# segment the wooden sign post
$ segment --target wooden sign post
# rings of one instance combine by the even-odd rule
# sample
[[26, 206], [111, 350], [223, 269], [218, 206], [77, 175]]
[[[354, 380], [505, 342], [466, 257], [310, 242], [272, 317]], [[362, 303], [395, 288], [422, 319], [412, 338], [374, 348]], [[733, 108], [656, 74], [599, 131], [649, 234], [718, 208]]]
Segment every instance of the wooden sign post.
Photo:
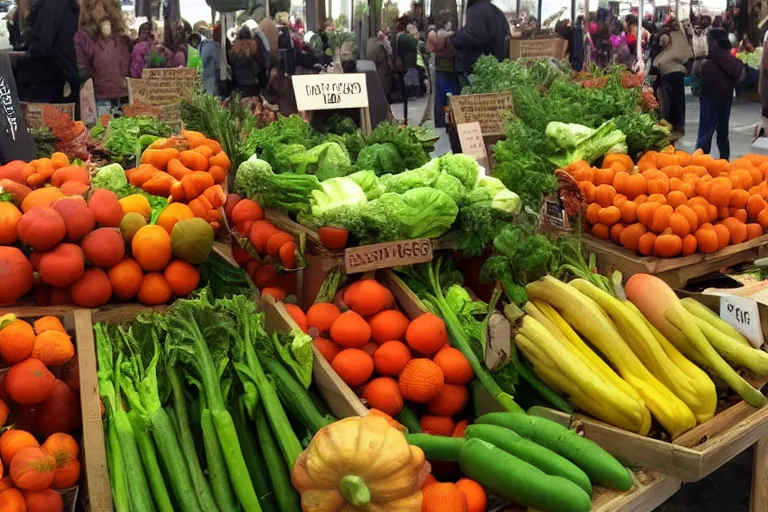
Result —
[[403, 266], [432, 261], [433, 257], [433, 248], [431, 239], [422, 238], [407, 240], [395, 241], [350, 248], [346, 249], [344, 255], [345, 272], [349, 274], [366, 272], [372, 270], [397, 266]]
[[361, 108], [361, 130], [365, 135], [372, 131], [369, 108], [369, 101], [365, 73], [340, 74], [326, 73], [312, 75], [298, 75], [291, 77], [298, 110], [302, 112], [308, 112], [316, 110], [327, 110]]
[[463, 153], [472, 157], [484, 168], [488, 171], [489, 161], [482, 130], [479, 122], [475, 122], [459, 124], [456, 127], [459, 140]]
[[483, 136], [496, 136], [504, 134], [504, 118], [514, 110], [513, 97], [511, 92], [465, 95], [451, 95], [449, 99], [455, 125], [478, 122], [481, 128]]
[[159, 68], [155, 69], [144, 69], [141, 79], [128, 79], [129, 89], [129, 98], [131, 105], [135, 102], [158, 108], [161, 110], [159, 117], [167, 122], [176, 123], [181, 121], [180, 105], [181, 101], [191, 99], [198, 86], [198, 71], [193, 68]]

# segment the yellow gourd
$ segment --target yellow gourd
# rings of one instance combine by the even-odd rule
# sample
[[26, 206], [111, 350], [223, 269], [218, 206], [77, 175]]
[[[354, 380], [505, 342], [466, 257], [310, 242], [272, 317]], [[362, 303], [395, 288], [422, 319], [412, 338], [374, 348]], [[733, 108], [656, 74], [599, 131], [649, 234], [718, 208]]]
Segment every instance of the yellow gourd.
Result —
[[336, 422], [321, 429], [298, 459], [292, 471], [292, 484], [301, 493], [302, 509], [317, 512], [352, 512], [356, 511], [377, 512], [420, 512], [422, 503], [421, 485], [430, 469], [420, 448], [408, 445], [405, 436], [381, 417], [368, 415], [364, 417], [350, 417]]
[[132, 212], [139, 213], [148, 221], [150, 218], [152, 210], [148, 200], [146, 197], [140, 194], [133, 194], [119, 200], [123, 215]]

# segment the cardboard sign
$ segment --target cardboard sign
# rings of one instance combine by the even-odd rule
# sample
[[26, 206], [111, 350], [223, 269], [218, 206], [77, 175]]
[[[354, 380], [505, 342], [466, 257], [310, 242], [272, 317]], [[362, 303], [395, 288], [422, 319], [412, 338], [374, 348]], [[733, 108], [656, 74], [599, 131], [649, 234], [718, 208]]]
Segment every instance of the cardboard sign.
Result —
[[510, 59], [529, 59], [548, 58], [553, 57], [559, 59], [564, 59], [567, 48], [567, 41], [561, 38], [556, 38], [536, 39], [510, 39]]
[[135, 101], [155, 107], [162, 107], [161, 119], [170, 122], [177, 122], [181, 120], [180, 109], [179, 105], [181, 101], [191, 99], [198, 86], [198, 71], [193, 68], [160, 68], [158, 69], [144, 69], [141, 79], [128, 79], [129, 89], [129, 97], [131, 104]]
[[4, 163], [14, 160], [30, 161], [36, 158], [36, 149], [35, 144], [27, 129], [26, 123], [22, 115], [18, 94], [10, 58], [7, 52], [0, 52], [0, 160]]
[[372, 270], [428, 262], [433, 259], [433, 248], [430, 239], [422, 238], [409, 240], [381, 243], [346, 249], [344, 254], [345, 270], [347, 274], [366, 272]]
[[340, 109], [351, 108], [368, 108], [369, 102], [365, 73], [340, 74], [322, 73], [313, 75], [296, 75], [291, 77], [298, 110], [303, 111]]
[[720, 297], [720, 317], [740, 333], [756, 348], [760, 348], [763, 344], [764, 340], [758, 303], [753, 299], [731, 295], [725, 295]]
[[31, 103], [27, 102], [20, 102], [21, 111], [29, 129], [37, 129], [44, 126], [43, 115], [43, 107], [51, 107], [70, 116], [72, 120], [74, 120], [75, 112], [75, 103], [61, 104]]
[[457, 132], [463, 153], [468, 155], [475, 159], [483, 168], [488, 169], [488, 157], [481, 127], [479, 122], [474, 122], [456, 125]]
[[452, 110], [454, 121], [456, 125], [479, 122], [483, 136], [504, 135], [503, 121], [505, 114], [513, 112], [513, 99], [511, 91], [485, 94], [450, 96], [450, 106]]

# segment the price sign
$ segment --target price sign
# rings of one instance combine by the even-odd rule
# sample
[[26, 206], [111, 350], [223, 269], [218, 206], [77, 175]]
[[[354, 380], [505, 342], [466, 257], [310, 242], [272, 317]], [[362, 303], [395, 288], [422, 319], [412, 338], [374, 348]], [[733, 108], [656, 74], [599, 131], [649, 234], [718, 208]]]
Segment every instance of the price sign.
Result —
[[756, 348], [760, 348], [763, 344], [764, 340], [759, 310], [758, 303], [752, 299], [731, 295], [726, 295], [720, 297], [720, 317], [747, 338], [752, 345]]
[[467, 123], [479, 122], [484, 136], [504, 135], [504, 117], [514, 111], [512, 92], [495, 93], [467, 95], [450, 95], [449, 100], [456, 126]]
[[483, 168], [488, 169], [488, 157], [481, 127], [479, 122], [473, 122], [456, 125], [457, 132], [463, 153], [468, 155], [475, 159]]
[[372, 270], [428, 262], [433, 259], [433, 249], [431, 240], [425, 238], [406, 240], [369, 245], [345, 249], [345, 270], [347, 274], [366, 272]]
[[324, 110], [354, 108], [367, 108], [369, 104], [365, 73], [337, 74], [323, 73], [312, 75], [296, 75], [291, 77], [298, 110], [303, 111]]

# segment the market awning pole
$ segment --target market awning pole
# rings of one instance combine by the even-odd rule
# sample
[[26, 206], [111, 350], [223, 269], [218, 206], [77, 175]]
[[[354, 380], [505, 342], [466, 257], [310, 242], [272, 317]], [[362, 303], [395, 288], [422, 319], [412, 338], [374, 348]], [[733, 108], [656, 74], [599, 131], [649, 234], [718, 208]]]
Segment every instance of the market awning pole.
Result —
[[637, 45], [636, 49], [637, 63], [637, 72], [641, 74], [644, 70], [644, 60], [642, 44], [642, 34], [641, 30], [643, 18], [643, 8], [644, 0], [639, 0], [638, 15], [638, 35], [636, 43]]

